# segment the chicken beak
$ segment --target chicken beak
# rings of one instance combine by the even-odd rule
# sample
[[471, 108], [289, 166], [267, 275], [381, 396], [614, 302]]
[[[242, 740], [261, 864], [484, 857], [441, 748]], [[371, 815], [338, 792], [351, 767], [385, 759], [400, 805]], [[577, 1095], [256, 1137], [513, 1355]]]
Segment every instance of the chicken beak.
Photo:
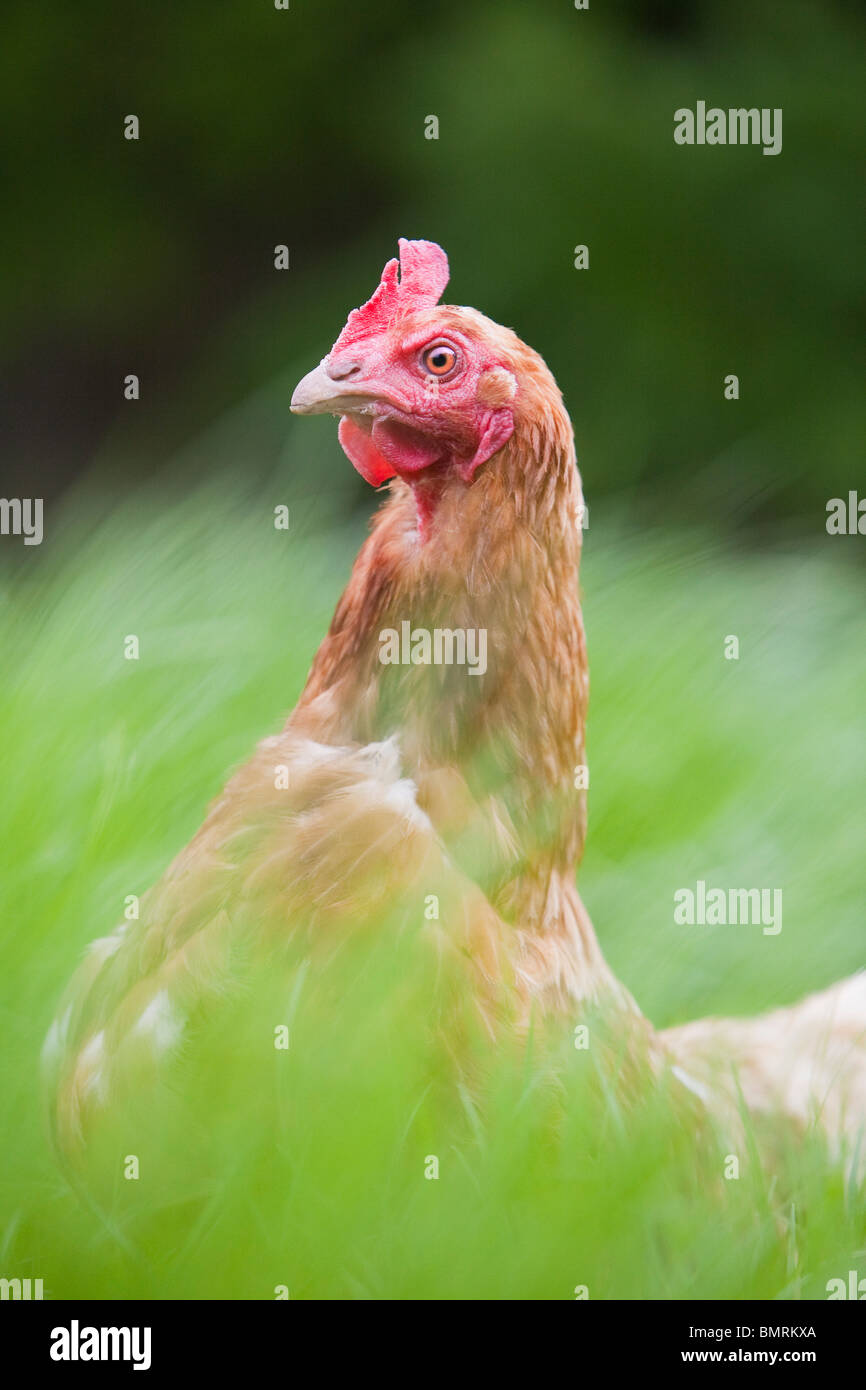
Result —
[[340, 414], [358, 407], [372, 398], [369, 388], [364, 389], [360, 382], [348, 381], [343, 370], [337, 376], [333, 366], [329, 367], [327, 357], [300, 381], [293, 394], [290, 408], [294, 414], [309, 415], [328, 413]]

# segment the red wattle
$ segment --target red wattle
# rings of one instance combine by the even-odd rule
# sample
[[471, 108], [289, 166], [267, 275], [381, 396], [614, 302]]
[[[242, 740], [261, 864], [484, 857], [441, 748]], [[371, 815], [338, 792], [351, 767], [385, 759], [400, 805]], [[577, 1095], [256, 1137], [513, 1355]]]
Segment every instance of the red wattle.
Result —
[[352, 464], [365, 480], [375, 488], [397, 473], [402, 477], [410, 477], [442, 459], [446, 452], [442, 443], [433, 437], [402, 423], [386, 418], [376, 419], [369, 433], [350, 416], [343, 416], [340, 422], [338, 434], [340, 444]]
[[370, 434], [360, 426], [349, 416], [343, 416], [340, 421], [338, 432], [339, 442], [349, 460], [363, 478], [376, 488], [395, 474], [396, 470], [381, 454], [376, 447]]
[[414, 474], [445, 457], [447, 452], [443, 443], [434, 437], [401, 422], [385, 417], [375, 421], [372, 433], [373, 442], [381, 457], [389, 461], [394, 471], [403, 476]]

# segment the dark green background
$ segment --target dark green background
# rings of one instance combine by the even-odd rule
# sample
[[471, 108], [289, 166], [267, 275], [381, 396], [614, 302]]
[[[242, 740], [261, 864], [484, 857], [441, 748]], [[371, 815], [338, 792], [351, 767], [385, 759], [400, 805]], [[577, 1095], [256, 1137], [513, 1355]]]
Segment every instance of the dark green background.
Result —
[[[292, 380], [327, 350], [350, 308], [369, 294], [399, 235], [439, 239], [452, 259], [451, 297], [512, 326], [547, 358], [567, 396], [590, 500], [624, 488], [642, 513], [739, 524], [790, 519], [805, 533], [823, 527], [825, 503], [862, 477], [863, 178], [856, 177], [863, 144], [863, 7], [838, 3], [600, 3], [578, 13], [569, 1], [415, 4], [293, 0], [287, 13], [265, 0], [144, 5], [5, 2], [0, 30], [0, 159], [3, 169], [0, 444], [4, 494], [52, 494], [95, 465], [101, 484], [121, 489], [184, 455], [193, 475], [227, 464], [254, 473], [299, 466], [284, 455]], [[758, 147], [679, 148], [673, 142], [673, 110], [696, 103], [783, 108], [783, 152], [767, 158]], [[331, 482], [354, 505], [363, 487], [343, 469], [327, 425], [307, 425], [310, 489]], [[210, 447], [201, 432], [241, 406], [239, 426]], [[142, 401], [124, 403], [121, 382], [128, 371], [141, 375]], [[274, 244], [290, 245], [291, 271], [273, 270]], [[723, 376], [740, 376], [740, 402], [723, 400]], [[572, 247], [589, 244], [590, 271], [574, 270]], [[123, 139], [125, 114], [140, 116], [140, 142]], [[440, 118], [439, 141], [424, 139], [425, 115]]]

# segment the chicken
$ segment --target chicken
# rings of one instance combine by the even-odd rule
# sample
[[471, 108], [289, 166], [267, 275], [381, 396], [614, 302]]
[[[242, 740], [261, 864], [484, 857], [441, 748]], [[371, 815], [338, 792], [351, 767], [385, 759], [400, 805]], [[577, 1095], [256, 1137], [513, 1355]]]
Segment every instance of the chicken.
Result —
[[[440, 948], [469, 961], [479, 1013], [491, 1030], [504, 1014], [527, 1016], [531, 1000], [553, 1011], [603, 997], [638, 1021], [641, 1015], [604, 960], [574, 882], [585, 826], [584, 791], [575, 788], [575, 768], [583, 764], [587, 671], [578, 589], [582, 498], [570, 423], [559, 392], [541, 357], [474, 309], [438, 306], [449, 274], [445, 254], [432, 243], [402, 241], [370, 302], [352, 313], [329, 355], [296, 389], [291, 406], [297, 414], [336, 413], [343, 450], [368, 483], [390, 488], [283, 733], [263, 741], [252, 760], [231, 779], [197, 834], [142, 901], [140, 919], [95, 942], [67, 991], [45, 1046], [53, 1130], [65, 1153], [79, 1149], [99, 1114], [167, 1068], [203, 1011], [220, 1006], [249, 956], [278, 955], [288, 934], [301, 934], [313, 952], [337, 933], [397, 912], [401, 898], [418, 919], [420, 895], [435, 891], [441, 901]], [[442, 648], [443, 663], [385, 661], [382, 634], [405, 634], [406, 625]], [[481, 643], [484, 662], [465, 659]]]
[[463, 963], [484, 1026], [525, 1030], [531, 1015], [574, 1021], [589, 1005], [602, 1012], [612, 1033], [711, 1107], [729, 1108], [728, 1078], [716, 1076], [713, 1061], [741, 1053], [741, 1074], [768, 1105], [792, 1100], [765, 1051], [761, 1025], [702, 1024], [657, 1035], [606, 963], [575, 882], [585, 834], [584, 743], [588, 672], [578, 588], [583, 502], [571, 427], [559, 390], [543, 360], [514, 334], [470, 308], [439, 305], [448, 277], [447, 257], [433, 242], [402, 240], [370, 301], [352, 312], [329, 354], [296, 388], [291, 407], [296, 414], [334, 413], [343, 450], [367, 483], [388, 489], [294, 711], [280, 734], [265, 740], [216, 801], [199, 832], [142, 902], [141, 919], [94, 943], [68, 990], [45, 1046], [54, 1133], [65, 1153], [79, 1151], [97, 1117], [122, 1093], [134, 1093], [171, 1064], [196, 1016], [220, 1006], [246, 959], [278, 959], [289, 937], [308, 943], [312, 955], [338, 933], [374, 929], [384, 914], [415, 913], [432, 884], [443, 902], [437, 948]]

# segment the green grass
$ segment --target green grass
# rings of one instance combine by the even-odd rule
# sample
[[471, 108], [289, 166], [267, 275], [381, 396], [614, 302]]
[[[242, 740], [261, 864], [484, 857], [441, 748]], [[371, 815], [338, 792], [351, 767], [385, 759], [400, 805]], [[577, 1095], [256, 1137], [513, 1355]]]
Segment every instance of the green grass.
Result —
[[[254, 1009], [237, 1004], [206, 1040], [187, 1142], [153, 1150], [136, 1183], [122, 1180], [123, 1145], [111, 1157], [114, 1191], [101, 1193], [102, 1215], [71, 1193], [42, 1133], [37, 1055], [59, 993], [87, 942], [118, 922], [126, 894], [143, 892], [194, 831], [226, 775], [292, 707], [363, 533], [299, 514], [288, 535], [272, 528], [273, 498], [221, 484], [187, 499], [140, 496], [99, 521], [84, 502], [7, 576], [0, 595], [0, 787], [4, 1156], [0, 1176], [0, 1276], [42, 1277], [50, 1297], [270, 1297], [284, 1284], [295, 1298], [569, 1298], [584, 1284], [592, 1298], [823, 1297], [826, 1281], [866, 1262], [863, 1201], [813, 1142], [791, 1147], [774, 1179], [747, 1160], [737, 1182], [722, 1179], [724, 1146], [702, 1141], [666, 1093], [646, 1085], [627, 1108], [592, 1054], [569, 1045], [519, 1058], [475, 1044], [483, 1086], [459, 1087], [442, 1040], [430, 1027], [427, 961], [417, 937], [372, 936], [284, 983], [261, 984]], [[583, 577], [592, 674], [590, 832], [580, 885], [611, 963], [659, 1026], [709, 1012], [749, 1012], [793, 999], [863, 965], [865, 862], [862, 850], [866, 622], [859, 575], [820, 533], [813, 550], [731, 551], [709, 533], [643, 533], [596, 508], [587, 538]], [[783, 932], [765, 937], [757, 927], [683, 928], [673, 924], [673, 892], [702, 878], [719, 886], [783, 888]], [[291, 1022], [291, 1049], [274, 1051], [273, 1025]], [[123, 660], [123, 638], [139, 636], [141, 660]], [[723, 659], [726, 635], [739, 636], [740, 661]], [[424, 1178], [428, 1155], [439, 1157], [439, 1180]]]

